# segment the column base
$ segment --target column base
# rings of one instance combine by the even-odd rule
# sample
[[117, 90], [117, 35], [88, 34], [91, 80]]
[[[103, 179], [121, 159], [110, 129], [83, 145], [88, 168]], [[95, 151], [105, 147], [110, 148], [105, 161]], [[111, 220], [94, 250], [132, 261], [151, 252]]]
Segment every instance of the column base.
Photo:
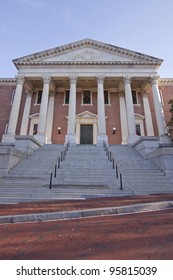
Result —
[[173, 144], [171, 137], [167, 134], [163, 134], [159, 136], [159, 141], [158, 139], [159, 146], [172, 146]]
[[133, 135], [129, 135], [128, 138], [128, 145], [132, 145], [133, 144], [137, 141], [139, 140], [140, 136], [135, 134], [131, 134]]
[[76, 135], [74, 134], [67, 134], [65, 137], [65, 143], [68, 143], [69, 141], [70, 145], [76, 145], [77, 143]]
[[97, 146], [103, 146], [103, 142], [106, 142], [104, 143], [108, 145], [108, 136], [105, 134], [98, 134], [97, 137]]
[[2, 138], [2, 142], [11, 143], [15, 143], [16, 139], [15, 141], [15, 134], [11, 133], [6, 133], [8, 134], [4, 134]]

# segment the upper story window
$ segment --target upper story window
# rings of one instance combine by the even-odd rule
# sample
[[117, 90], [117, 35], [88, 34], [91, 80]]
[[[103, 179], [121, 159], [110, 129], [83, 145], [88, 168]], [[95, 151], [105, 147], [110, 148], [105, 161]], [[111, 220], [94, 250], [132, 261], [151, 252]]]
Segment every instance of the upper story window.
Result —
[[66, 90], [65, 93], [64, 100], [64, 104], [69, 104], [70, 94], [70, 90]]
[[15, 94], [15, 90], [13, 90], [11, 96], [10, 105], [14, 104], [13, 103]]
[[106, 105], [110, 104], [109, 91], [108, 90], [104, 90], [104, 104]]
[[82, 103], [83, 105], [87, 104], [91, 104], [91, 90], [83, 90], [83, 94]]
[[137, 91], [136, 90], [132, 90], [132, 94], [133, 104], [138, 104], [138, 100]]
[[164, 102], [162, 90], [159, 90], [160, 97], [161, 101], [161, 104], [164, 105]]
[[41, 104], [42, 96], [42, 90], [38, 90], [36, 97], [36, 103], [37, 105]]

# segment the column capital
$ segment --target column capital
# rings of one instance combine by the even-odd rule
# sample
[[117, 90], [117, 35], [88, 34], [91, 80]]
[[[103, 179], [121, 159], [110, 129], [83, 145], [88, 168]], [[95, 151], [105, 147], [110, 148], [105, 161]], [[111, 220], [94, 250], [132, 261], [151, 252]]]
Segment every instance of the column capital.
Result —
[[42, 75], [43, 81], [43, 83], [46, 84], [50, 84], [51, 78], [51, 76], [47, 75], [43, 76]]
[[127, 84], [131, 84], [131, 81], [132, 77], [130, 76], [123, 76], [124, 83]]
[[76, 84], [77, 82], [78, 77], [74, 75], [70, 76], [69, 75], [70, 83], [71, 84]]
[[103, 84], [104, 82], [104, 80], [105, 76], [101, 75], [96, 77], [97, 81], [97, 84]]
[[152, 85], [159, 83], [158, 82], [159, 76], [152, 76], [150, 79], [151, 86]]
[[18, 75], [17, 78], [17, 84], [19, 84], [23, 85], [24, 83], [24, 82], [25, 79], [23, 75]]

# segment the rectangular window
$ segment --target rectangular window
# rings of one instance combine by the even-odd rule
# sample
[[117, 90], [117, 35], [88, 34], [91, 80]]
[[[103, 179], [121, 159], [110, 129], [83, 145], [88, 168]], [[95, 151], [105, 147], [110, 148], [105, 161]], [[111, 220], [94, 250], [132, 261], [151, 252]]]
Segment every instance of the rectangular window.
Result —
[[140, 136], [141, 136], [141, 130], [140, 125], [136, 125], [136, 134]]
[[36, 135], [38, 131], [38, 124], [34, 124], [33, 127], [33, 135]]
[[36, 98], [36, 104], [41, 104], [42, 96], [42, 90], [38, 90]]
[[15, 94], [15, 90], [13, 90], [11, 96], [10, 105], [14, 104], [13, 103]]
[[65, 104], [69, 104], [70, 94], [70, 90], [66, 90], [65, 93], [64, 105]]
[[110, 104], [109, 99], [109, 94], [108, 90], [104, 90], [104, 103], [105, 105]]
[[164, 105], [163, 95], [162, 90], [159, 90], [160, 97], [161, 101], [161, 104]]
[[138, 104], [137, 95], [137, 94], [136, 90], [132, 90], [132, 94], [133, 104]]
[[5, 128], [5, 132], [3, 133], [7, 134], [9, 123], [6, 123]]
[[91, 91], [89, 90], [83, 90], [83, 104], [91, 104]]

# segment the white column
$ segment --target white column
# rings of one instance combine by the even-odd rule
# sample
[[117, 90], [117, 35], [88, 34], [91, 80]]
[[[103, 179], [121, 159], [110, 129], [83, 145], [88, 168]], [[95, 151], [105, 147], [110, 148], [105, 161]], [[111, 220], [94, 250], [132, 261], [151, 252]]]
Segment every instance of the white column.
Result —
[[128, 138], [128, 143], [131, 144], [135, 142], [135, 141], [139, 139], [139, 137], [140, 136], [136, 135], [136, 130], [135, 119], [133, 103], [132, 97], [131, 84], [131, 79], [129, 77], [125, 77], [124, 79], [125, 87], [125, 97], [126, 103], [127, 117], [128, 129], [129, 133]]
[[146, 128], [147, 136], [154, 136], [153, 122], [152, 121], [151, 113], [148, 97], [148, 92], [144, 91], [142, 93], [143, 100], [144, 112], [145, 116], [145, 120]]
[[30, 110], [31, 105], [32, 93], [31, 91], [27, 91], [27, 95], [24, 109], [22, 120], [20, 132], [20, 135], [27, 135], [28, 125]]
[[4, 134], [2, 141], [3, 142], [14, 142], [15, 140], [14, 138], [16, 131], [17, 124], [19, 112], [21, 100], [23, 88], [24, 81], [24, 77], [22, 76], [18, 76], [17, 79], [17, 84], [15, 92], [15, 94], [14, 98], [10, 115], [8, 129], [7, 134]]
[[53, 92], [51, 92], [49, 98], [48, 111], [47, 115], [46, 128], [46, 140], [47, 138], [46, 143], [48, 144], [52, 144], [52, 133], [53, 121], [54, 109], [54, 105], [55, 93]]
[[108, 139], [106, 133], [105, 113], [104, 95], [104, 88], [103, 84], [104, 82], [104, 78], [103, 76], [99, 76], [98, 78], [97, 76], [97, 104], [98, 122], [98, 128], [97, 143], [98, 145], [103, 144], [103, 141], [108, 142]]
[[126, 109], [125, 102], [124, 93], [122, 92], [121, 91], [119, 95], [120, 107], [120, 116], [121, 126], [122, 140], [121, 144], [127, 144], [128, 136], [127, 120]]
[[48, 106], [49, 90], [49, 86], [51, 78], [49, 76], [45, 76], [44, 78], [43, 76], [43, 83], [44, 81], [42, 96], [40, 108], [39, 118], [38, 127], [38, 134], [34, 137], [37, 138], [41, 143], [45, 143], [46, 141], [45, 133], [46, 125], [47, 114]]
[[159, 136], [159, 143], [162, 144], [172, 144], [171, 139], [167, 134], [167, 130], [165, 121], [164, 116], [163, 108], [162, 105], [159, 91], [157, 81], [158, 83], [158, 78], [156, 75], [155, 77], [151, 77], [150, 81], [152, 86], [153, 99], [154, 103], [156, 118], [158, 128]]
[[76, 133], [75, 129], [76, 125], [76, 91], [77, 77], [75, 76], [71, 76], [70, 79], [70, 98], [69, 103], [68, 118], [68, 122], [67, 133], [65, 142], [71, 141], [69, 142], [72, 144], [76, 144]]

